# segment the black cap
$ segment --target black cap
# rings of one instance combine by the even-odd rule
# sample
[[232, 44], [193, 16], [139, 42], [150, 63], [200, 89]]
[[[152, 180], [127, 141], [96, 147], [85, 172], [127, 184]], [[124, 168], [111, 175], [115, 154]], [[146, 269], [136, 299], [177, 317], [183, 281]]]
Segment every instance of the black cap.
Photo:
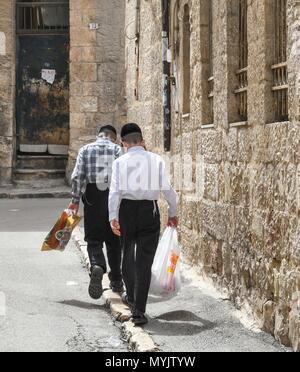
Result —
[[114, 136], [117, 136], [117, 131], [114, 127], [110, 125], [105, 125], [107, 126], [102, 126], [99, 130], [99, 134], [102, 133], [104, 133], [108, 131], [112, 132], [116, 135]]
[[129, 123], [124, 126], [123, 127], [121, 131], [121, 138], [123, 139], [127, 136], [133, 134], [138, 134], [142, 135], [142, 131], [140, 127], [137, 124], [133, 123]]

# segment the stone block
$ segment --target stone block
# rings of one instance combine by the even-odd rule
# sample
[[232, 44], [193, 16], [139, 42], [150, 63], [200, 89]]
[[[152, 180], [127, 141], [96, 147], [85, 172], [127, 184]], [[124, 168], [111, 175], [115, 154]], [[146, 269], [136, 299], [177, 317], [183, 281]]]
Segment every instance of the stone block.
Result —
[[71, 78], [71, 82], [81, 81], [82, 82], [95, 82], [98, 80], [97, 67], [98, 69], [97, 64], [93, 63], [72, 63], [71, 66], [70, 70]]

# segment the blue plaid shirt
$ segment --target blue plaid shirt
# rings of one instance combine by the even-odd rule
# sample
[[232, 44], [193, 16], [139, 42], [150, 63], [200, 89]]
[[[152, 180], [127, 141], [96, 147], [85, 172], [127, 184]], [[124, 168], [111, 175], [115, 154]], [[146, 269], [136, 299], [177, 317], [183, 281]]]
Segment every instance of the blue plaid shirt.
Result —
[[83, 193], [87, 184], [97, 184], [98, 188], [103, 191], [109, 189], [111, 180], [112, 168], [113, 162], [122, 155], [122, 150], [120, 146], [115, 144], [107, 139], [101, 139], [99, 138], [93, 143], [87, 145], [80, 149], [72, 176], [72, 203], [77, 204], [79, 203]]

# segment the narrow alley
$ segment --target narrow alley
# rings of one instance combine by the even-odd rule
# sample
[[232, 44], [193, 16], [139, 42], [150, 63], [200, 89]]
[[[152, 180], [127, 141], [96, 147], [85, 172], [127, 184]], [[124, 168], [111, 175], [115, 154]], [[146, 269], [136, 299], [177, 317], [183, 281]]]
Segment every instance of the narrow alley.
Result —
[[[47, 231], [68, 200], [60, 199], [0, 200], [0, 236], [1, 240], [0, 261], [0, 292], [6, 296], [6, 316], [0, 316], [0, 350], [14, 352], [34, 351], [83, 352], [123, 352], [128, 350], [128, 345], [122, 341], [120, 324], [114, 322], [102, 300], [94, 301], [89, 298], [87, 290], [89, 281], [88, 275], [79, 252], [72, 242], [64, 252], [41, 253], [40, 248]], [[161, 351], [170, 352], [212, 352], [216, 351], [235, 352], [259, 351], [268, 352], [287, 351], [271, 337], [263, 332], [257, 333], [246, 329], [238, 319], [235, 308], [229, 302], [217, 297], [215, 293], [199, 287], [194, 277], [185, 277], [183, 271], [184, 282], [183, 289], [179, 296], [169, 301], [164, 301], [151, 296], [149, 300], [149, 311], [150, 323], [145, 328]]]

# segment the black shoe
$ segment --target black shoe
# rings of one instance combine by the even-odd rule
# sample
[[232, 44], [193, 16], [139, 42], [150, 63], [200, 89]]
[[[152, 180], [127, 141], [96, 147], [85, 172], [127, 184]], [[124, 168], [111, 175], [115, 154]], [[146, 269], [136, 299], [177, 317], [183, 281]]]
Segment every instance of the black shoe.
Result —
[[92, 299], [96, 300], [100, 299], [103, 293], [103, 288], [102, 283], [104, 272], [103, 268], [98, 266], [94, 266], [91, 271], [91, 276], [89, 288], [89, 294]]
[[120, 294], [124, 292], [124, 286], [122, 281], [111, 281], [110, 283], [110, 287], [113, 292], [116, 293], [120, 293]]
[[148, 320], [144, 313], [143, 313], [139, 311], [135, 310], [133, 313], [132, 319], [131, 319], [133, 323], [137, 326], [142, 326], [147, 324], [148, 322]]
[[133, 302], [132, 302], [128, 299], [128, 295], [125, 293], [123, 293], [122, 298], [123, 304], [127, 306], [132, 310], [134, 306]]

